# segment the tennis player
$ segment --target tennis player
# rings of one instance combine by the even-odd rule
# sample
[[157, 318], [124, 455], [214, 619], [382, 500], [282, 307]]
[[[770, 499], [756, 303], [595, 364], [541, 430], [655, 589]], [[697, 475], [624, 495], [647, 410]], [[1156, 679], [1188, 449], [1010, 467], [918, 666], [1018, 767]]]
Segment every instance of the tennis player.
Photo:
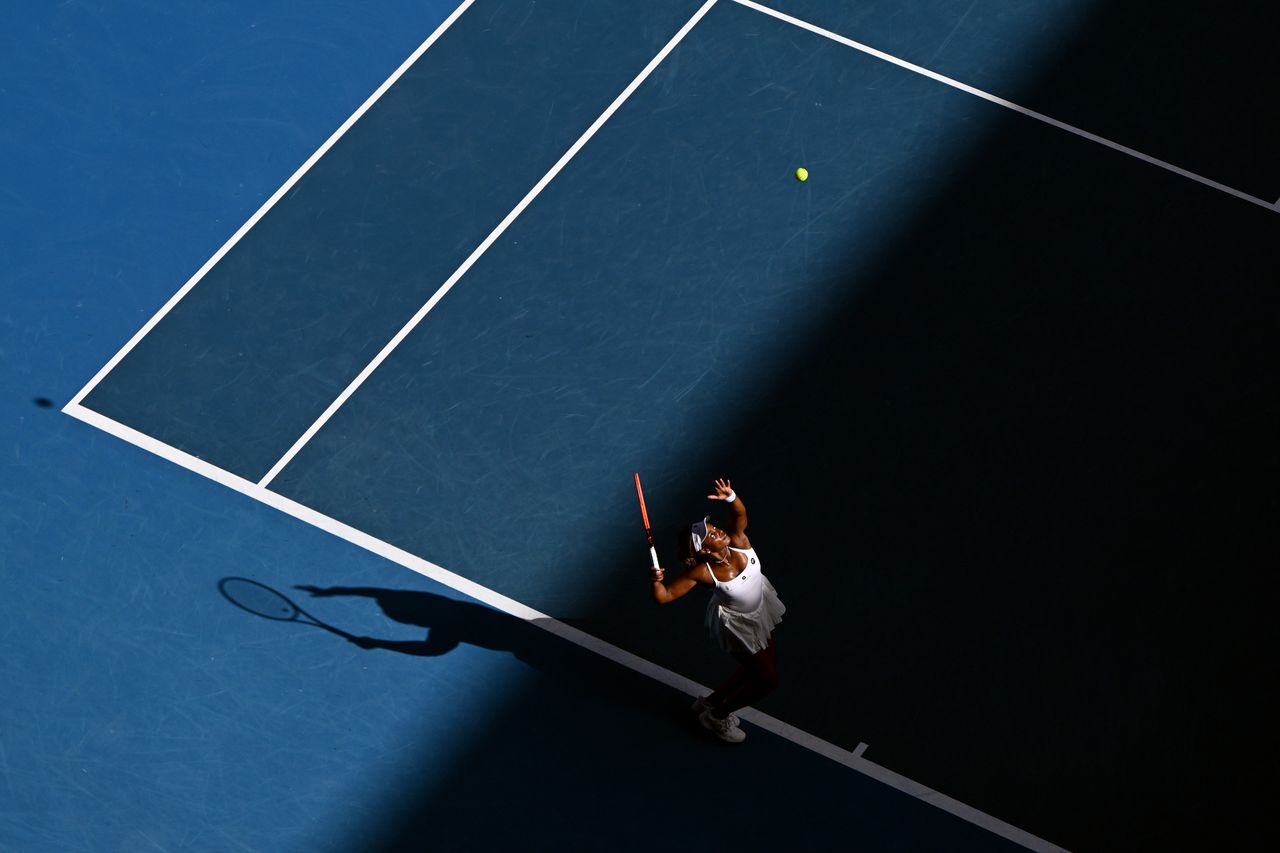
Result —
[[746, 739], [734, 711], [754, 703], [776, 689], [779, 679], [774, 631], [786, 609], [762, 571], [760, 560], [746, 536], [747, 516], [745, 506], [726, 479], [717, 479], [708, 499], [725, 501], [732, 517], [727, 531], [714, 526], [708, 516], [695, 523], [678, 541], [679, 559], [690, 569], [667, 584], [663, 567], [651, 568], [653, 599], [663, 605], [682, 597], [701, 584], [714, 589], [707, 608], [706, 625], [713, 639], [740, 662], [738, 669], [712, 693], [695, 701], [693, 708], [703, 726], [725, 741], [736, 743]]

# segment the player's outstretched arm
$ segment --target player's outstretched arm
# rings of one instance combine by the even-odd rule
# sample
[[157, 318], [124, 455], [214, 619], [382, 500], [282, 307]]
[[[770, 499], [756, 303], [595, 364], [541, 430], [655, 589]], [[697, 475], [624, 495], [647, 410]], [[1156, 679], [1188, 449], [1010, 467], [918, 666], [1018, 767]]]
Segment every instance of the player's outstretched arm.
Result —
[[[730, 530], [728, 531], [735, 539], [744, 536], [748, 521], [745, 505], [737, 495], [728, 479], [716, 479], [714, 483], [712, 494], [707, 495], [708, 499], [725, 501], [729, 507], [731, 515]], [[735, 541], [735, 546], [744, 547], [741, 543]]]
[[[677, 578], [668, 585], [665, 581], [665, 570], [660, 567], [650, 569], [651, 579], [651, 590], [653, 598], [658, 604], [666, 604], [684, 596], [700, 583], [711, 583], [709, 572], [705, 564], [701, 564], [695, 568]], [[706, 579], [702, 581], [700, 575], [705, 575]]]

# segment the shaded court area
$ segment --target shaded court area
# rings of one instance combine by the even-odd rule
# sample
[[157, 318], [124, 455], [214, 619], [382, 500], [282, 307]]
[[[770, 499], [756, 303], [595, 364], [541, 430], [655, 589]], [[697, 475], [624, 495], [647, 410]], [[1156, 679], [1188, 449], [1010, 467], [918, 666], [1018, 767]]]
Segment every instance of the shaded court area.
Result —
[[[520, 680], [486, 726], [461, 739], [452, 762], [427, 783], [411, 788], [377, 829], [364, 828], [346, 843], [351, 849], [402, 850], [434, 846], [480, 850], [511, 842], [537, 849], [587, 848], [605, 844], [612, 849], [641, 850], [662, 842], [719, 849], [771, 847], [814, 849], [836, 842], [873, 850], [928, 849], [983, 850], [1023, 849], [1018, 845], [786, 741], [761, 733], [752, 739], [752, 750], [733, 750], [707, 737], [688, 710], [689, 699], [592, 652], [571, 645], [535, 624], [436, 592], [417, 588], [313, 587], [304, 592], [315, 597], [299, 603], [318, 614], [334, 600], [363, 603], [348, 613], [378, 612], [387, 620], [379, 636], [359, 636], [355, 645], [385, 654], [431, 659], [469, 646], [509, 653], [534, 672]], [[723, 801], [716, 780], [736, 780], [730, 803], [753, 804], [761, 813], [725, 823], [707, 819], [706, 800]]]
[[[699, 604], [657, 609], [648, 600], [629, 474], [641, 469], [663, 543], [701, 512], [709, 478], [730, 475], [752, 511], [751, 536], [790, 610], [781, 634], [784, 686], [761, 710], [847, 751], [868, 743], [867, 758], [1049, 842], [1075, 849], [1269, 848], [1271, 664], [1276, 452], [1280, 407], [1266, 367], [1276, 362], [1276, 212], [737, 3], [718, 2], [269, 484], [270, 491], [698, 682], [715, 683], [727, 664], [701, 637]], [[265, 678], [242, 681], [227, 721], [276, 713], [282, 730], [259, 732], [242, 768], [287, 770], [269, 749], [290, 727], [324, 725], [327, 738], [288, 751], [308, 769], [259, 820], [333, 803], [344, 768], [360, 767], [357, 809], [323, 825], [333, 849], [480, 848], [512, 836], [549, 847], [652, 845], [650, 814], [691, 844], [1002, 850], [1009, 842], [759, 730], [732, 752], [690, 730], [684, 696], [463, 596], [308, 530], [308, 557], [278, 551], [253, 574], [214, 554], [218, 532], [250, 510], [210, 510], [202, 568], [165, 594], [199, 599], [181, 647], [193, 662], [211, 637], [249, 629], [214, 592], [218, 578], [241, 574], [274, 584], [361, 643], [302, 626], [258, 625], [243, 643], [303, 691], [325, 672], [320, 702], [288, 702]], [[217, 468], [249, 490], [701, 4], [599, 4], [566, 21], [565, 6], [477, 2], [83, 401], [84, 406]], [[777, 7], [881, 48], [911, 29], [900, 55], [1143, 150], [1261, 199], [1277, 189], [1266, 157], [1274, 122], [1243, 120], [1237, 133], [1189, 138], [1177, 104], [1206, 105], [1197, 87], [1173, 79], [1143, 111], [1083, 98], [1065, 81], [1104, 73], [1134, 19], [1064, 3], [1059, 26], [984, 4], [909, 11], [928, 26], [895, 29], [887, 10]], [[744, 781], [773, 819], [732, 832], [681, 801], [703, 802], [706, 773]], [[1211, 53], [1221, 78], [1256, 83], [1212, 104], [1219, 118], [1261, 108], [1255, 52]], [[231, 674], [189, 700], [206, 730]], [[1141, 41], [1158, 58], [1187, 24], [1181, 20]], [[1026, 60], [995, 62], [993, 47], [1016, 42]], [[1220, 31], [1246, 32], [1253, 12], [1243, 8]], [[1032, 52], [1036, 23], [1054, 36]]]

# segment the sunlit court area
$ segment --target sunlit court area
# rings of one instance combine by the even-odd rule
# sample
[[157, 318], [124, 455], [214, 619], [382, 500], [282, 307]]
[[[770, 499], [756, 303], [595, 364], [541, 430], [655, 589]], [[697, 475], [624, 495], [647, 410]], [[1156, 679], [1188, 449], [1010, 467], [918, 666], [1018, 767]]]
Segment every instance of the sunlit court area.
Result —
[[[1277, 849], [1276, 634], [1280, 451], [1280, 82], [1273, 3], [1173, 6], [1148, 0], [768, 0], [227, 0], [71, 0], [12, 9], [3, 32], [0, 373], [0, 851], [1088, 851]], [[690, 707], [735, 671], [704, 625], [709, 588], [659, 606], [647, 532], [670, 585], [695, 521], [732, 529], [749, 505], [750, 543], [787, 610], [776, 632], [777, 688], [737, 712], [745, 740], [729, 743]]]

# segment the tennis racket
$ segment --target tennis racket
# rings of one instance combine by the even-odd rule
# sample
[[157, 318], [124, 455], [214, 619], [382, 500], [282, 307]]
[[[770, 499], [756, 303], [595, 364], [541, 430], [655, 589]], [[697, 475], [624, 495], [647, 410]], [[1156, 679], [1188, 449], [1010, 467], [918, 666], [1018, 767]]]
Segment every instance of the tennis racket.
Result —
[[257, 616], [275, 621], [296, 622], [315, 626], [352, 641], [356, 639], [353, 635], [320, 621], [303, 610], [283, 594], [261, 583], [240, 577], [228, 577], [219, 581], [218, 587], [223, 596], [235, 606]]
[[659, 564], [654, 545], [652, 534], [643, 492], [639, 475], [637, 471], [634, 476], [636, 490], [647, 540], [649, 547], [653, 568], [659, 568]]

